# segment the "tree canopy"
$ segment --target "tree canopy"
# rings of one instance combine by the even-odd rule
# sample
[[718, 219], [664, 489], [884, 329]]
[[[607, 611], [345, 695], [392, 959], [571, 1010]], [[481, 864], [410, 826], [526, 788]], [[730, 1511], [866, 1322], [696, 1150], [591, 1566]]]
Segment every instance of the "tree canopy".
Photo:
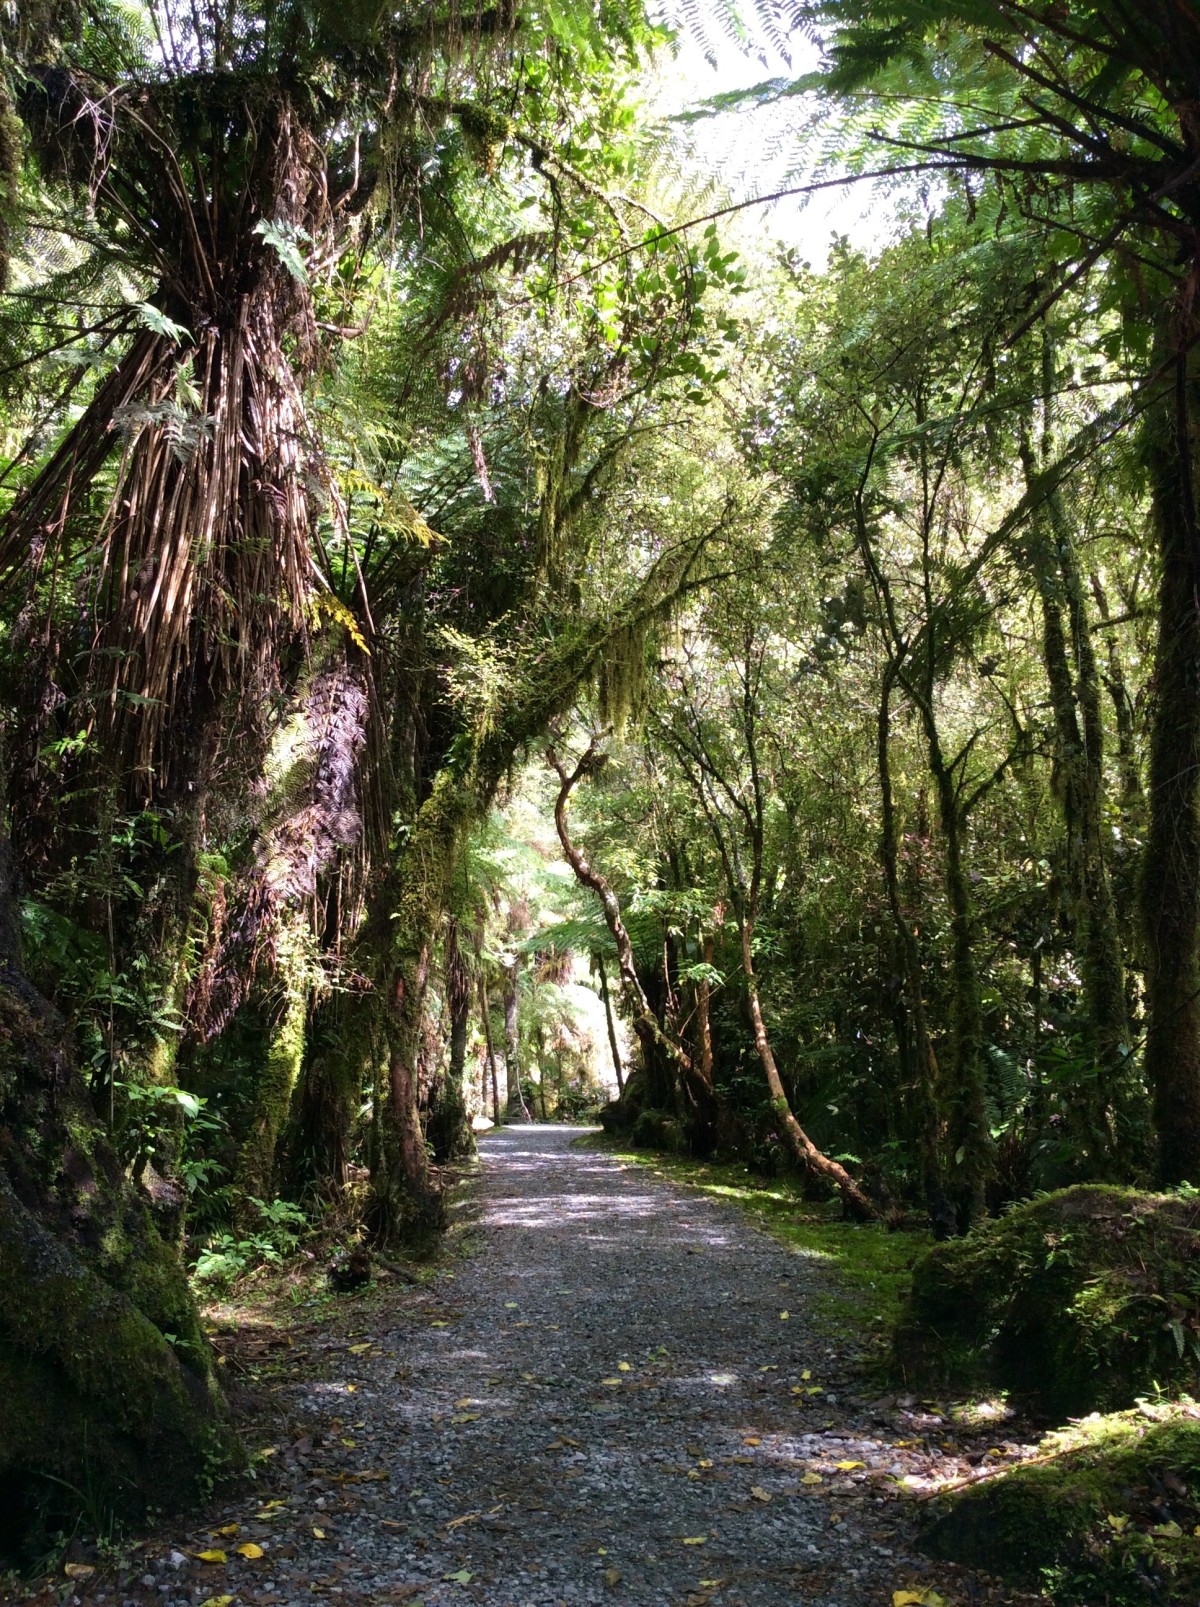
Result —
[[[951, 1240], [1039, 1193], [1085, 1183], [1174, 1190], [1200, 1183], [1200, 537], [1197, 511], [1200, 11], [1187, 0], [1129, 6], [1036, 0], [818, 0], [678, 17], [629, 4], [37, 2], [0, 16], [0, 1042], [0, 1385], [17, 1408], [0, 1431], [0, 1493], [79, 1484], [81, 1444], [132, 1507], [192, 1500], [239, 1456], [195, 1297], [305, 1234], [378, 1250], [427, 1242], [445, 1226], [444, 1174], [489, 1120], [590, 1116], [644, 1144], [791, 1173], [846, 1214]], [[756, 211], [680, 137], [698, 126], [732, 146], [764, 117], [790, 174], [773, 192], [870, 185], [897, 220], [870, 239], [806, 239], [803, 212]], [[722, 32], [816, 64], [704, 97], [672, 124], [655, 111], [652, 70], [688, 40], [732, 63]]]

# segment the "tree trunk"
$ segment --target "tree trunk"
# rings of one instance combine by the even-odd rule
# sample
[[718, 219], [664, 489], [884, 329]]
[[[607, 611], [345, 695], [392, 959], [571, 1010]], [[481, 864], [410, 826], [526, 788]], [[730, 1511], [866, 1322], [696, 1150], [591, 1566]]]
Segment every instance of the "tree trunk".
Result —
[[270, 1203], [275, 1197], [276, 1151], [287, 1125], [293, 1097], [300, 1080], [304, 1056], [310, 996], [305, 950], [306, 927], [294, 919], [291, 930], [281, 940], [277, 965], [278, 996], [275, 1002], [275, 1017], [270, 1028], [266, 1056], [256, 1079], [249, 1121], [241, 1142], [234, 1179], [237, 1196], [235, 1218], [241, 1227], [250, 1228], [259, 1218], [254, 1202]]
[[457, 941], [457, 923], [452, 919], [446, 943], [446, 990], [450, 1016], [449, 1052], [446, 1072], [437, 1084], [428, 1119], [427, 1135], [437, 1161], [442, 1164], [470, 1158], [475, 1152], [475, 1142], [468, 1112], [464, 1087], [470, 1004], [470, 983]]
[[298, 1196], [315, 1187], [321, 1197], [335, 1202], [341, 1199], [346, 1186], [357, 1117], [363, 1091], [375, 1088], [380, 1029], [377, 994], [349, 994], [336, 990], [318, 1003], [313, 1012], [302, 1079], [293, 1101], [294, 1115], [288, 1131], [286, 1168], [289, 1185]]
[[1197, 516], [1194, 458], [1200, 396], [1190, 325], [1173, 332], [1172, 356], [1164, 391], [1147, 424], [1147, 448], [1153, 511], [1162, 556], [1149, 777], [1150, 808], [1141, 897], [1146, 946], [1148, 1020], [1145, 1067], [1152, 1090], [1159, 1148], [1159, 1178], [1164, 1185], [1200, 1181], [1200, 967], [1197, 950], [1200, 910], [1200, 526]]
[[884, 869], [887, 894], [900, 957], [908, 1024], [912, 1037], [914, 1091], [913, 1112], [924, 1192], [934, 1239], [945, 1239], [954, 1229], [954, 1218], [945, 1191], [940, 1118], [937, 1103], [938, 1067], [925, 1009], [922, 961], [912, 914], [904, 908], [900, 887], [895, 806], [890, 761], [891, 697], [897, 667], [893, 660], [885, 669], [880, 697], [877, 730], [877, 761], [881, 792], [880, 858]]
[[[1108, 868], [1104, 823], [1103, 730], [1098, 676], [1083, 585], [1071, 531], [1057, 495], [1034, 520], [1028, 556], [1041, 604], [1043, 657], [1055, 727], [1055, 789], [1062, 815], [1066, 847], [1066, 877], [1068, 905], [1078, 947], [1082, 983], [1085, 1044], [1097, 1069], [1074, 1089], [1067, 1117], [1081, 1144], [1088, 1177], [1117, 1176], [1122, 1170], [1117, 1114], [1127, 1097], [1129, 1031], [1125, 1008], [1125, 980], [1121, 936]], [[1028, 439], [1021, 444], [1027, 483], [1032, 487], [1037, 469]]]
[[942, 1102], [947, 1120], [946, 1149], [950, 1160], [946, 1191], [954, 1205], [959, 1231], [964, 1233], [986, 1210], [985, 1185], [994, 1170], [994, 1148], [988, 1123], [983, 1065], [983, 1026], [978, 972], [974, 954], [973, 912], [968, 878], [963, 859], [963, 827], [953, 772], [945, 763], [932, 704], [923, 698], [919, 704], [926, 733], [928, 762], [938, 801], [946, 889], [951, 918], [953, 1012], [952, 1053], [943, 1086]]
[[860, 1222], [875, 1220], [877, 1213], [870, 1200], [840, 1164], [823, 1153], [807, 1134], [793, 1113], [777, 1067], [762, 1014], [752, 953], [753, 928], [749, 919], [741, 922], [741, 944], [744, 976], [755, 1043], [771, 1096], [771, 1106], [780, 1135], [803, 1168], [833, 1185], [841, 1195], [846, 1216]]
[[604, 959], [602, 953], [596, 953], [596, 960], [601, 999], [603, 1003], [609, 1044], [616, 1080], [619, 1099], [624, 1092], [624, 1074]]
[[480, 974], [480, 1008], [485, 1041], [487, 1062], [490, 1072], [493, 1107], [493, 1119], [496, 1126], [502, 1125], [503, 1119], [500, 1100], [497, 1065], [492, 1035], [490, 1003], [485, 977]]
[[506, 1073], [506, 1120], [510, 1122], [520, 1120], [528, 1121], [533, 1120], [524, 1100], [521, 1081], [519, 1022], [519, 986], [521, 959], [518, 953], [506, 971], [504, 998], [505, 1065]]
[[[699, 1068], [702, 1079], [710, 1088], [713, 1084], [714, 1062], [711, 1017], [711, 988], [707, 978], [702, 978], [697, 987], [696, 999], [697, 1033], [699, 1049]], [[714, 967], [715, 953], [715, 941], [712, 933], [706, 933], [703, 939], [702, 951], [704, 964], [710, 968]]]
[[214, 1471], [239, 1459], [177, 1246], [160, 1236], [146, 1202], [126, 1180], [73, 1063], [66, 1026], [23, 974], [8, 844], [0, 847], [0, 1267], [0, 1494], [17, 1534], [46, 1512], [51, 1526], [71, 1527], [87, 1490], [98, 1505], [142, 1520], [148, 1507], [175, 1511], [208, 1491]]
[[387, 1090], [368, 1215], [374, 1232], [383, 1238], [412, 1228], [419, 1236], [444, 1224], [444, 1204], [431, 1177], [419, 1110], [419, 1067], [433, 941], [445, 918], [458, 837], [477, 807], [471, 794], [450, 771], [442, 771], [419, 811], [403, 852], [377, 896], [369, 923], [382, 955], [384, 1028], [387, 1048]]
[[708, 1125], [715, 1115], [715, 1096], [711, 1086], [704, 1083], [689, 1053], [664, 1031], [650, 1004], [638, 974], [632, 944], [621, 915], [619, 900], [605, 877], [593, 867], [571, 838], [567, 818], [571, 792], [580, 779], [602, 764], [593, 744], [570, 775], [551, 750], [546, 756], [562, 782], [555, 806], [556, 829], [566, 858], [578, 880], [600, 899], [608, 928], [616, 947], [623, 992], [632, 1018], [633, 1029], [642, 1046], [645, 1065], [650, 1066], [656, 1050], [662, 1054], [698, 1119]]

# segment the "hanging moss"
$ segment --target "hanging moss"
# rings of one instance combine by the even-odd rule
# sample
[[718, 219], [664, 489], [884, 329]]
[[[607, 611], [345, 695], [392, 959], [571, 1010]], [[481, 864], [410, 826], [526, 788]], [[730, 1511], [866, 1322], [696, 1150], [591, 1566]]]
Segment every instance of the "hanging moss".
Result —
[[647, 680], [646, 665], [646, 630], [643, 622], [633, 622], [614, 632], [596, 669], [596, 688], [598, 708], [602, 724], [619, 730], [644, 707]]

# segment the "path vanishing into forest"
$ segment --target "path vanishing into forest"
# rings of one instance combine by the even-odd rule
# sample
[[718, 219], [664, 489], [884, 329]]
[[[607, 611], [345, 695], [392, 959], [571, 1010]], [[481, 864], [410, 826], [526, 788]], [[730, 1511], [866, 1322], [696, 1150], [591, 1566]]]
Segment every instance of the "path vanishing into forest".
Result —
[[176, 1543], [153, 1542], [122, 1586], [77, 1600], [185, 1604], [425, 1603], [427, 1607], [542, 1607], [624, 1603], [679, 1607], [888, 1607], [896, 1590], [933, 1588], [959, 1602], [1026, 1600], [914, 1556], [897, 1480], [935, 1471], [947, 1427], [915, 1401], [871, 1398], [854, 1336], [834, 1336], [813, 1311], [837, 1274], [830, 1264], [776, 1244], [736, 1210], [596, 1150], [571, 1146], [578, 1128], [509, 1127], [481, 1141], [482, 1169], [472, 1192], [479, 1236], [469, 1257], [434, 1282], [363, 1309], [367, 1331], [312, 1330], [311, 1367], [283, 1341], [287, 1435], [266, 1465], [270, 1490], [254, 1499], [241, 1495]]

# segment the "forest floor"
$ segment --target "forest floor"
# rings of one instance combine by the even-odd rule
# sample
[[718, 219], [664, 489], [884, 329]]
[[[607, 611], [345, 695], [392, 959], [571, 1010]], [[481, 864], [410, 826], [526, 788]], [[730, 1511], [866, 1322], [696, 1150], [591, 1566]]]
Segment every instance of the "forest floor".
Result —
[[1012, 1424], [883, 1391], [876, 1368], [868, 1299], [846, 1285], [832, 1256], [769, 1237], [736, 1205], [575, 1141], [578, 1128], [509, 1127], [481, 1141], [481, 1166], [458, 1191], [459, 1252], [421, 1285], [387, 1282], [358, 1295], [217, 1306], [214, 1335], [229, 1374], [249, 1382], [256, 1478], [195, 1523], [164, 1528], [134, 1548], [71, 1549], [54, 1578], [7, 1599], [101, 1607], [294, 1607], [316, 1602], [444, 1607], [616, 1607], [879, 1607], [907, 1603], [1034, 1603], [1035, 1599], [916, 1554], [913, 1515], [926, 1492], [1031, 1451]]

